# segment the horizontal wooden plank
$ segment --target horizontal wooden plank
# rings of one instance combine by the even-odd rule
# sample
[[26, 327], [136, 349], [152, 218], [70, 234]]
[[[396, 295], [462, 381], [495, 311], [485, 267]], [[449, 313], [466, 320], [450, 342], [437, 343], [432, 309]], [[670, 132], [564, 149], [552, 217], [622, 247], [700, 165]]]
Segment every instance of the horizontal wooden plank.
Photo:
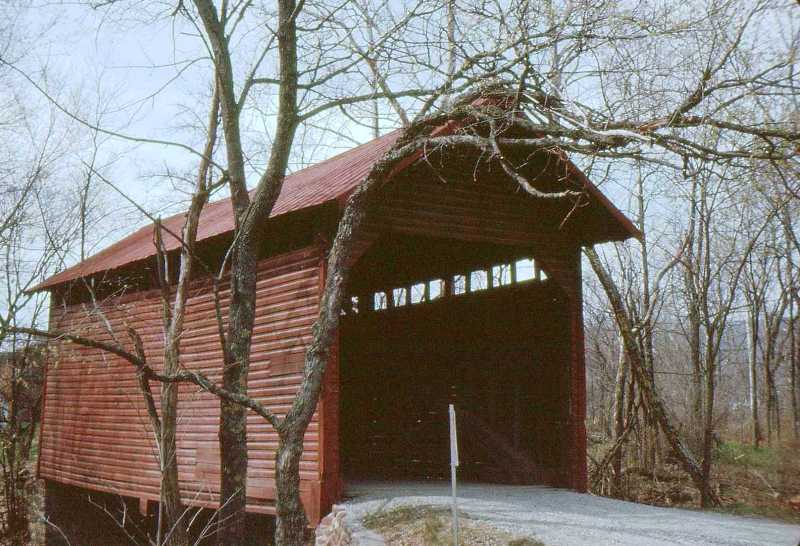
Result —
[[[100, 351], [62, 342], [58, 347], [58, 360], [49, 366], [40, 453], [40, 475], [48, 479], [141, 498], [158, 499], [158, 469], [154, 441], [134, 370], [129, 363]], [[278, 415], [285, 414], [302, 379], [300, 369], [318, 310], [320, 249], [311, 247], [262, 261], [259, 265], [256, 299], [257, 316], [254, 327], [249, 392]], [[179, 385], [179, 442], [177, 455], [183, 497], [192, 503], [215, 505], [220, 461], [213, 454], [217, 447], [219, 400], [190, 384]], [[149, 364], [159, 369], [163, 362], [162, 305], [157, 291], [108, 299], [101, 307], [103, 316], [83, 305], [75, 305], [53, 312], [53, 328], [69, 329], [110, 342], [130, 343], [124, 329], [131, 326], [141, 336]], [[180, 343], [185, 366], [205, 372], [213, 381], [221, 381], [221, 356], [214, 302], [206, 281], [200, 280], [191, 287], [187, 308], [185, 331]], [[258, 415], [248, 415], [249, 480], [252, 487], [247, 498], [251, 509], [264, 510], [274, 494], [274, 455], [278, 442], [277, 432]], [[316, 412], [306, 434], [300, 471], [306, 496], [319, 484], [319, 417]], [[229, 284], [224, 281], [220, 293], [224, 315], [229, 295]], [[157, 407], [159, 386], [154, 386]]]

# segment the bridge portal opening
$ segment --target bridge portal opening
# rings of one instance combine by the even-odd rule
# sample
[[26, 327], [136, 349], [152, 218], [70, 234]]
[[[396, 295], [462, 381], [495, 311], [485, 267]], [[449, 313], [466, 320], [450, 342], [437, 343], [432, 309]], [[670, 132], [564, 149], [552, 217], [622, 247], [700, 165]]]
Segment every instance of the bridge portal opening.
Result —
[[[356, 265], [353, 297], [340, 331], [340, 454], [344, 480], [436, 480], [449, 478], [448, 404], [455, 404], [458, 417], [461, 480], [499, 483], [558, 485], [564, 483], [568, 457], [569, 395], [570, 329], [564, 291], [521, 249], [506, 249], [505, 255], [487, 255], [488, 249], [442, 241], [405, 239], [377, 245]], [[438, 264], [448, 264], [450, 272], [442, 274]]]

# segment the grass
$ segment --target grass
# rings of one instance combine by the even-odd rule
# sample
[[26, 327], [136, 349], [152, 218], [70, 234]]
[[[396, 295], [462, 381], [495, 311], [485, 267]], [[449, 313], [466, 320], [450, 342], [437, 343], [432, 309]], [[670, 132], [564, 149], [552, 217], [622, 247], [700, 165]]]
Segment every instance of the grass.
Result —
[[739, 515], [767, 517], [800, 524], [800, 513], [787, 504], [788, 499], [800, 494], [800, 460], [797, 456], [797, 446], [788, 444], [774, 447], [764, 446], [756, 448], [752, 445], [735, 442], [724, 442], [716, 452], [717, 463], [715, 471], [718, 481], [727, 485], [724, 492], [728, 502], [724, 503], [720, 511]]
[[364, 526], [370, 529], [378, 531], [401, 525], [406, 525], [421, 519], [437, 515], [445, 515], [449, 513], [448, 509], [441, 507], [437, 507], [426, 505], [420, 506], [402, 506], [389, 510], [380, 510], [369, 514], [364, 517], [363, 522]]
[[[449, 508], [429, 505], [419, 505], [417, 506], [401, 506], [388, 510], [382, 510], [366, 515], [363, 520], [364, 526], [383, 535], [387, 544], [399, 546], [452, 546], [451, 512]], [[546, 546], [541, 542], [529, 537], [516, 537], [492, 527], [482, 522], [471, 520], [468, 515], [462, 513], [459, 518], [460, 536], [460, 543], [466, 545]]]
[[[800, 442], [785, 440], [769, 446], [765, 444], [757, 448], [750, 444], [733, 441], [725, 441], [714, 451], [714, 464], [712, 468], [712, 480], [717, 488], [723, 504], [716, 511], [738, 515], [766, 517], [796, 524], [800, 523], [800, 510], [792, 506], [800, 494]], [[668, 459], [659, 464], [657, 480], [647, 473], [635, 471], [635, 462], [628, 457], [628, 470], [622, 480], [622, 491], [618, 498], [648, 504], [695, 509], [699, 507], [699, 495], [690, 478], [674, 461]], [[596, 442], [590, 448], [595, 459], [602, 456], [611, 444]]]
[[758, 470], [767, 472], [771, 472], [777, 469], [780, 457], [778, 452], [774, 449], [766, 446], [756, 447], [752, 445], [735, 442], [724, 442], [718, 449], [716, 454], [719, 462], [725, 464], [748, 467]]

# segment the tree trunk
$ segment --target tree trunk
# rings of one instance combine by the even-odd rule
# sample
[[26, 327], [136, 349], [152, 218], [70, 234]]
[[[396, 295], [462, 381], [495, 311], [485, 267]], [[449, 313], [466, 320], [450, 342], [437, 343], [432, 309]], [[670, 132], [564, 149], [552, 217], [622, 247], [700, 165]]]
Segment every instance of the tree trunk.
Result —
[[700, 331], [701, 325], [694, 305], [690, 305], [688, 313], [689, 329], [689, 342], [691, 365], [691, 393], [692, 397], [689, 433], [690, 444], [694, 450], [700, 451], [702, 444], [702, 424], [704, 420], [703, 388], [704, 380], [704, 372], [701, 360]]
[[663, 402], [652, 384], [650, 375], [645, 372], [642, 360], [642, 355], [634, 333], [634, 328], [618, 290], [603, 266], [595, 251], [590, 247], [584, 251], [608, 298], [625, 345], [625, 349], [628, 356], [630, 368], [649, 408], [655, 420], [659, 425], [666, 439], [685, 471], [689, 474], [698, 490], [714, 505], [719, 505], [719, 500], [710, 483], [704, 480], [702, 469], [690, 451], [685, 445], [673, 425]]
[[766, 414], [767, 436], [767, 442], [769, 446], [773, 446], [773, 437], [775, 433], [776, 396], [776, 389], [774, 377], [770, 363], [770, 359], [766, 353], [763, 360], [763, 369], [765, 382], [766, 398]]
[[693, 177], [691, 188], [689, 218], [689, 223], [686, 230], [688, 238], [685, 259], [687, 263], [683, 278], [687, 301], [688, 338], [690, 363], [691, 383], [691, 407], [690, 422], [688, 428], [689, 443], [694, 452], [699, 452], [702, 447], [703, 399], [703, 370], [701, 354], [701, 336], [700, 295], [695, 284], [696, 261], [700, 251], [701, 245], [698, 241], [697, 233], [700, 214], [698, 207], [699, 180]]
[[276, 453], [276, 504], [277, 508], [275, 542], [276, 546], [297, 546], [305, 544], [308, 522], [306, 518], [300, 495], [300, 481], [299, 466], [303, 450], [303, 435], [293, 432], [288, 434], [281, 434], [278, 449]]
[[751, 412], [752, 432], [753, 445], [759, 448], [761, 440], [761, 434], [759, 418], [757, 354], [759, 330], [758, 313], [758, 309], [753, 308], [756, 302], [748, 302], [750, 309], [748, 309], [748, 354], [749, 376], [750, 408]]
[[26, 546], [29, 536], [28, 499], [24, 493], [25, 481], [21, 475], [22, 466], [28, 461], [28, 457], [20, 448], [22, 431], [20, 427], [18, 405], [20, 400], [19, 377], [19, 366], [26, 364], [20, 362], [25, 356], [19, 357], [15, 354], [6, 365], [10, 366], [10, 377], [8, 378], [7, 411], [2, 450], [3, 459], [0, 463], [3, 469], [4, 487], [5, 494], [4, 505], [6, 532], [12, 546]]
[[797, 377], [800, 348], [798, 344], [797, 327], [797, 318], [795, 315], [795, 301], [792, 294], [789, 309], [789, 344], [790, 386], [790, 390], [792, 413], [793, 432], [795, 440], [800, 439], [800, 409], [798, 406], [800, 402], [800, 393], [798, 393], [798, 384]]
[[299, 498], [299, 467], [303, 437], [314, 413], [322, 387], [324, 374], [330, 353], [336, 338], [344, 299], [352, 267], [355, 261], [353, 254], [367, 213], [368, 202], [374, 189], [389, 181], [404, 163], [408, 165], [419, 152], [415, 146], [408, 145], [388, 153], [375, 165], [370, 173], [349, 198], [337, 227], [337, 231], [324, 270], [325, 288], [320, 301], [318, 317], [312, 328], [312, 341], [306, 352], [303, 380], [288, 412], [278, 428], [278, 432], [281, 439], [276, 457], [276, 491], [277, 497], [276, 546], [303, 546], [301, 538], [304, 534], [305, 518]]
[[[655, 362], [653, 344], [653, 326], [649, 311], [652, 307], [649, 246], [647, 236], [646, 214], [647, 208], [645, 193], [644, 179], [639, 172], [637, 179], [637, 201], [638, 205], [637, 218], [637, 223], [641, 233], [640, 243], [641, 281], [641, 305], [643, 310], [639, 334], [646, 371], [650, 377], [651, 384], [656, 388], [655, 377]], [[658, 427], [651, 414], [643, 407], [644, 412], [643, 429], [646, 440], [645, 453], [646, 466], [654, 473], [656, 472]]]
[[706, 366], [705, 383], [705, 408], [703, 428], [702, 488], [700, 489], [701, 495], [701, 507], [706, 508], [719, 503], [713, 500], [711, 481], [711, 471], [713, 455], [714, 439], [714, 421], [713, 417], [716, 386], [716, 376], [714, 358], [712, 354]]
[[[625, 391], [627, 376], [627, 361], [625, 354], [624, 341], [620, 335], [619, 359], [616, 377], [614, 404], [614, 413], [615, 441], [619, 441], [622, 436], [625, 429], [624, 415], [625, 395]], [[612, 466], [613, 470], [613, 478], [612, 487], [615, 495], [619, 496], [621, 492], [622, 463], [623, 457], [623, 450], [621, 446], [617, 450], [613, 458]]]
[[[235, 394], [246, 395], [255, 312], [255, 292], [258, 258], [266, 240], [264, 228], [281, 191], [298, 122], [297, 92], [298, 88], [296, 19], [300, 9], [295, 0], [278, 0], [278, 27], [276, 31], [279, 67], [278, 108], [276, 127], [267, 166], [259, 180], [251, 200], [247, 187], [244, 155], [241, 141], [239, 96], [233, 82], [234, 68], [225, 27], [227, 14], [209, 0], [194, 0], [214, 55], [215, 75], [219, 91], [227, 161], [227, 175], [235, 221], [235, 232], [231, 258], [231, 281], [228, 325], [224, 351], [223, 389]], [[218, 546], [238, 546], [245, 542], [245, 518], [247, 479], [247, 409], [221, 398], [219, 432], [221, 477], [217, 540]]]
[[[160, 443], [161, 469], [161, 481], [160, 496], [161, 508], [163, 517], [159, 521], [162, 543], [168, 546], [188, 546], [189, 542], [186, 530], [188, 521], [180, 495], [176, 444], [178, 383], [163, 383], [161, 390], [161, 439]], [[171, 366], [165, 366], [170, 374]]]
[[[245, 515], [246, 503], [248, 456], [247, 447], [247, 408], [221, 398], [220, 405], [219, 441], [221, 470], [220, 489], [220, 506], [218, 516], [217, 544], [221, 546], [236, 546], [244, 542], [246, 527]], [[227, 353], [224, 364], [223, 379], [223, 388], [234, 393], [246, 395], [250, 358], [252, 331], [254, 322], [257, 255], [256, 249], [250, 247], [250, 237], [244, 237], [234, 247], [231, 277], [231, 297], [229, 309], [229, 322], [227, 336]]]

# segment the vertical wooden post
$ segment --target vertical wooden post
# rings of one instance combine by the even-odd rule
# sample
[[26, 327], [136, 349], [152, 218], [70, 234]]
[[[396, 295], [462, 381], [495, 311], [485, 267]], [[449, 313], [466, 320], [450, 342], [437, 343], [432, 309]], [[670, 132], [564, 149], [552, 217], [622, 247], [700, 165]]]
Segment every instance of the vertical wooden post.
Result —
[[[586, 405], [585, 356], [581, 264], [581, 250], [578, 245], [571, 249], [547, 254], [541, 258], [541, 262], [547, 275], [561, 287], [566, 296], [567, 316], [569, 332], [569, 348], [564, 354], [567, 375], [564, 379], [568, 398], [567, 416], [568, 424], [563, 432], [566, 436], [563, 456], [565, 460], [561, 479], [557, 480], [560, 485], [581, 492], [587, 491], [588, 483], [586, 425], [585, 427]], [[537, 277], [542, 272], [536, 265]], [[534, 263], [540, 261], [535, 258]]]
[[[43, 369], [42, 388], [40, 406], [40, 423], [38, 433], [35, 477], [37, 480], [42, 479], [41, 474], [41, 465], [43, 438], [48, 401], [47, 396], [48, 373], [51, 363], [53, 352], [48, 351], [43, 362]], [[66, 296], [61, 294], [61, 290], [52, 290], [50, 295], [51, 301], [48, 312], [48, 326], [51, 330], [56, 328], [55, 309], [57, 307], [56, 302], [61, 298]]]
[[586, 391], [585, 356], [581, 263], [581, 256], [580, 249], [576, 249], [573, 259], [574, 264], [571, 281], [572, 289], [568, 295], [570, 308], [571, 338], [570, 388], [571, 452], [571, 488], [584, 493], [588, 489], [587, 448], [586, 428], [585, 424], [586, 414]]

